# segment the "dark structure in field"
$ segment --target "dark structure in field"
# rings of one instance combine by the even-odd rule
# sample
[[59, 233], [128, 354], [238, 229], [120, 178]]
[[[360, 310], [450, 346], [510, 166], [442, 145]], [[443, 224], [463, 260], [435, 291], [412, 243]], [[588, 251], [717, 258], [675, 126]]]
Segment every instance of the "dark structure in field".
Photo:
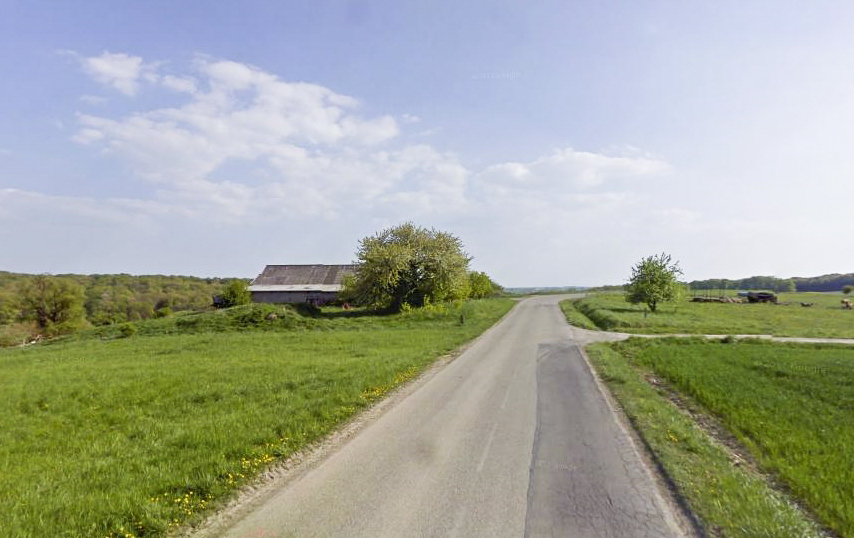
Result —
[[767, 303], [765, 302], [777, 303], [778, 301], [777, 297], [774, 293], [766, 292], [748, 292], [747, 296], [748, 302], [753, 303]]
[[355, 274], [357, 265], [267, 265], [262, 273], [257, 276], [248, 287], [253, 302], [270, 303], [300, 303], [307, 302], [315, 304], [323, 304], [336, 300], [343, 288], [343, 281], [346, 276]]

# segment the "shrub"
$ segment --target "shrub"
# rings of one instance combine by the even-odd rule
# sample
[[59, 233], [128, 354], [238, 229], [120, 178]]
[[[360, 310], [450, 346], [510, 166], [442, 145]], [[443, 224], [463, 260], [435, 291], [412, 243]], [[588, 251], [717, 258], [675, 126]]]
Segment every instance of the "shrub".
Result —
[[123, 323], [118, 326], [119, 332], [120, 337], [125, 338], [129, 337], [136, 333], [136, 326], [132, 323]]
[[248, 289], [247, 284], [244, 280], [234, 279], [229, 282], [223, 289], [220, 295], [222, 301], [221, 305], [226, 308], [236, 306], [248, 304], [251, 302], [251, 295]]

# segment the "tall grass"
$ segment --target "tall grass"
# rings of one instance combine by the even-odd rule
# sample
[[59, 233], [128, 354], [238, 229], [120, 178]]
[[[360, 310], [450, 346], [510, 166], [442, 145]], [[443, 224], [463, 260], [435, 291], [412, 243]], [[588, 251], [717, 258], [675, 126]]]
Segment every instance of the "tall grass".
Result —
[[750, 452], [762, 467], [787, 486], [794, 497], [800, 500], [829, 527], [843, 536], [854, 536], [854, 406], [854, 348], [828, 345], [787, 345], [753, 341], [726, 344], [692, 340], [674, 340], [654, 341], [635, 339], [611, 346], [635, 366], [654, 373], [691, 398], [720, 420]]
[[[171, 321], [155, 320], [137, 326], [131, 335], [97, 333], [47, 346], [0, 350], [0, 536], [21, 537], [64, 536], [77, 537], [162, 536], [170, 529], [199, 517], [270, 463], [281, 460], [328, 433], [396, 385], [412, 377], [436, 358], [485, 330], [512, 307], [512, 300], [487, 300], [392, 316], [328, 317], [293, 327], [261, 330], [226, 330], [221, 319], [196, 321], [191, 334], [170, 334], [184, 316]], [[214, 315], [236, 318], [249, 310]], [[258, 323], [277, 323], [266, 315]]]

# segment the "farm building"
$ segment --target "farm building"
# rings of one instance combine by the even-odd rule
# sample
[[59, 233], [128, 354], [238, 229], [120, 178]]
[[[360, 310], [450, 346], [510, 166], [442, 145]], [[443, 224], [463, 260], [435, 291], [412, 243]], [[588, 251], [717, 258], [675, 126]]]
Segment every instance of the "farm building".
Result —
[[309, 302], [315, 304], [322, 304], [336, 300], [343, 287], [343, 281], [346, 276], [355, 274], [356, 265], [267, 265], [263, 271], [250, 284], [248, 288], [253, 302], [268, 303], [298, 303]]

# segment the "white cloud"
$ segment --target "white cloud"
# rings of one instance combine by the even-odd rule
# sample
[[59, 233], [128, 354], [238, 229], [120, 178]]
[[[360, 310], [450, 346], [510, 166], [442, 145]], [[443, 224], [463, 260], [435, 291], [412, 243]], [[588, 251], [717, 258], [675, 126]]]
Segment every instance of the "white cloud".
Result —
[[670, 170], [669, 164], [662, 160], [646, 156], [613, 156], [565, 148], [527, 162], [507, 162], [490, 166], [474, 177], [473, 186], [479, 198], [489, 205], [545, 203], [561, 208], [601, 208], [629, 202], [628, 190], [619, 187], [620, 182], [663, 176]]
[[79, 99], [83, 102], [90, 105], [101, 105], [106, 103], [107, 99], [101, 96], [91, 95], [82, 95]]
[[75, 142], [85, 144], [89, 144], [94, 143], [103, 139], [104, 135], [102, 131], [96, 129], [90, 128], [83, 128], [76, 133], [72, 138]]
[[170, 75], [164, 75], [159, 80], [162, 85], [167, 88], [179, 92], [194, 94], [197, 89], [197, 81], [191, 77], [182, 77]]
[[670, 167], [665, 161], [647, 156], [611, 156], [606, 154], [581, 151], [570, 148], [554, 150], [551, 154], [526, 163], [503, 163], [489, 167], [483, 174], [483, 179], [488, 182], [510, 184], [522, 181], [530, 184], [535, 182], [550, 187], [560, 186], [571, 188], [590, 189], [618, 179], [628, 178], [633, 179], [660, 175], [666, 173]]
[[83, 61], [84, 70], [98, 82], [111, 87], [129, 96], [135, 95], [139, 88], [139, 81], [142, 77], [147, 80], [152, 80], [152, 71], [154, 67], [149, 64], [144, 64], [142, 58], [121, 53], [111, 53], [106, 51], [99, 56], [86, 58]]
[[[637, 205], [636, 186], [668, 174], [669, 163], [631, 148], [599, 153], [559, 148], [527, 161], [496, 163], [475, 171], [465, 166], [457, 156], [401, 136], [401, 125], [416, 125], [417, 119], [409, 115], [363, 117], [357, 99], [315, 84], [289, 82], [256, 67], [236, 62], [197, 58], [192, 73], [160, 74], [155, 66], [148, 70], [149, 90], [160, 90], [173, 104], [117, 117], [78, 113], [79, 129], [72, 139], [125, 162], [138, 177], [155, 187], [149, 199], [111, 199], [100, 202], [100, 219], [118, 215], [150, 221], [178, 218], [198, 226], [205, 222], [247, 226], [283, 225], [308, 219], [343, 234], [356, 232], [350, 222], [369, 222], [380, 226], [411, 219], [431, 226], [451, 222], [461, 236], [488, 242], [497, 237], [519, 249], [519, 263], [528, 258], [533, 234], [547, 240], [550, 249], [569, 248], [562, 231], [598, 227], [604, 229]], [[54, 204], [90, 207], [90, 202], [52, 200]], [[676, 212], [659, 216], [663, 219], [679, 217]]]
[[[381, 196], [396, 182], [404, 182], [404, 175], [422, 168], [441, 177], [446, 171], [429, 151], [409, 149], [390, 152], [373, 148], [395, 138], [400, 129], [392, 116], [365, 118], [357, 115], [358, 101], [319, 85], [288, 82], [252, 66], [229, 61], [196, 60], [197, 77], [172, 75], [148, 77], [163, 87], [185, 93], [189, 100], [177, 106], [139, 112], [117, 119], [89, 114], [78, 114], [80, 128], [73, 138], [78, 143], [96, 146], [130, 163], [134, 171], [143, 179], [163, 184], [161, 196], [202, 209], [218, 208], [217, 213], [235, 218], [252, 213], [251, 208], [265, 207], [272, 210], [271, 195], [302, 201], [298, 212], [328, 214], [349, 201]], [[430, 183], [438, 189], [448, 191], [445, 179]], [[280, 205], [278, 214], [293, 209], [294, 203]], [[412, 163], [422, 157], [425, 163]], [[141, 59], [134, 66], [144, 65]]]

